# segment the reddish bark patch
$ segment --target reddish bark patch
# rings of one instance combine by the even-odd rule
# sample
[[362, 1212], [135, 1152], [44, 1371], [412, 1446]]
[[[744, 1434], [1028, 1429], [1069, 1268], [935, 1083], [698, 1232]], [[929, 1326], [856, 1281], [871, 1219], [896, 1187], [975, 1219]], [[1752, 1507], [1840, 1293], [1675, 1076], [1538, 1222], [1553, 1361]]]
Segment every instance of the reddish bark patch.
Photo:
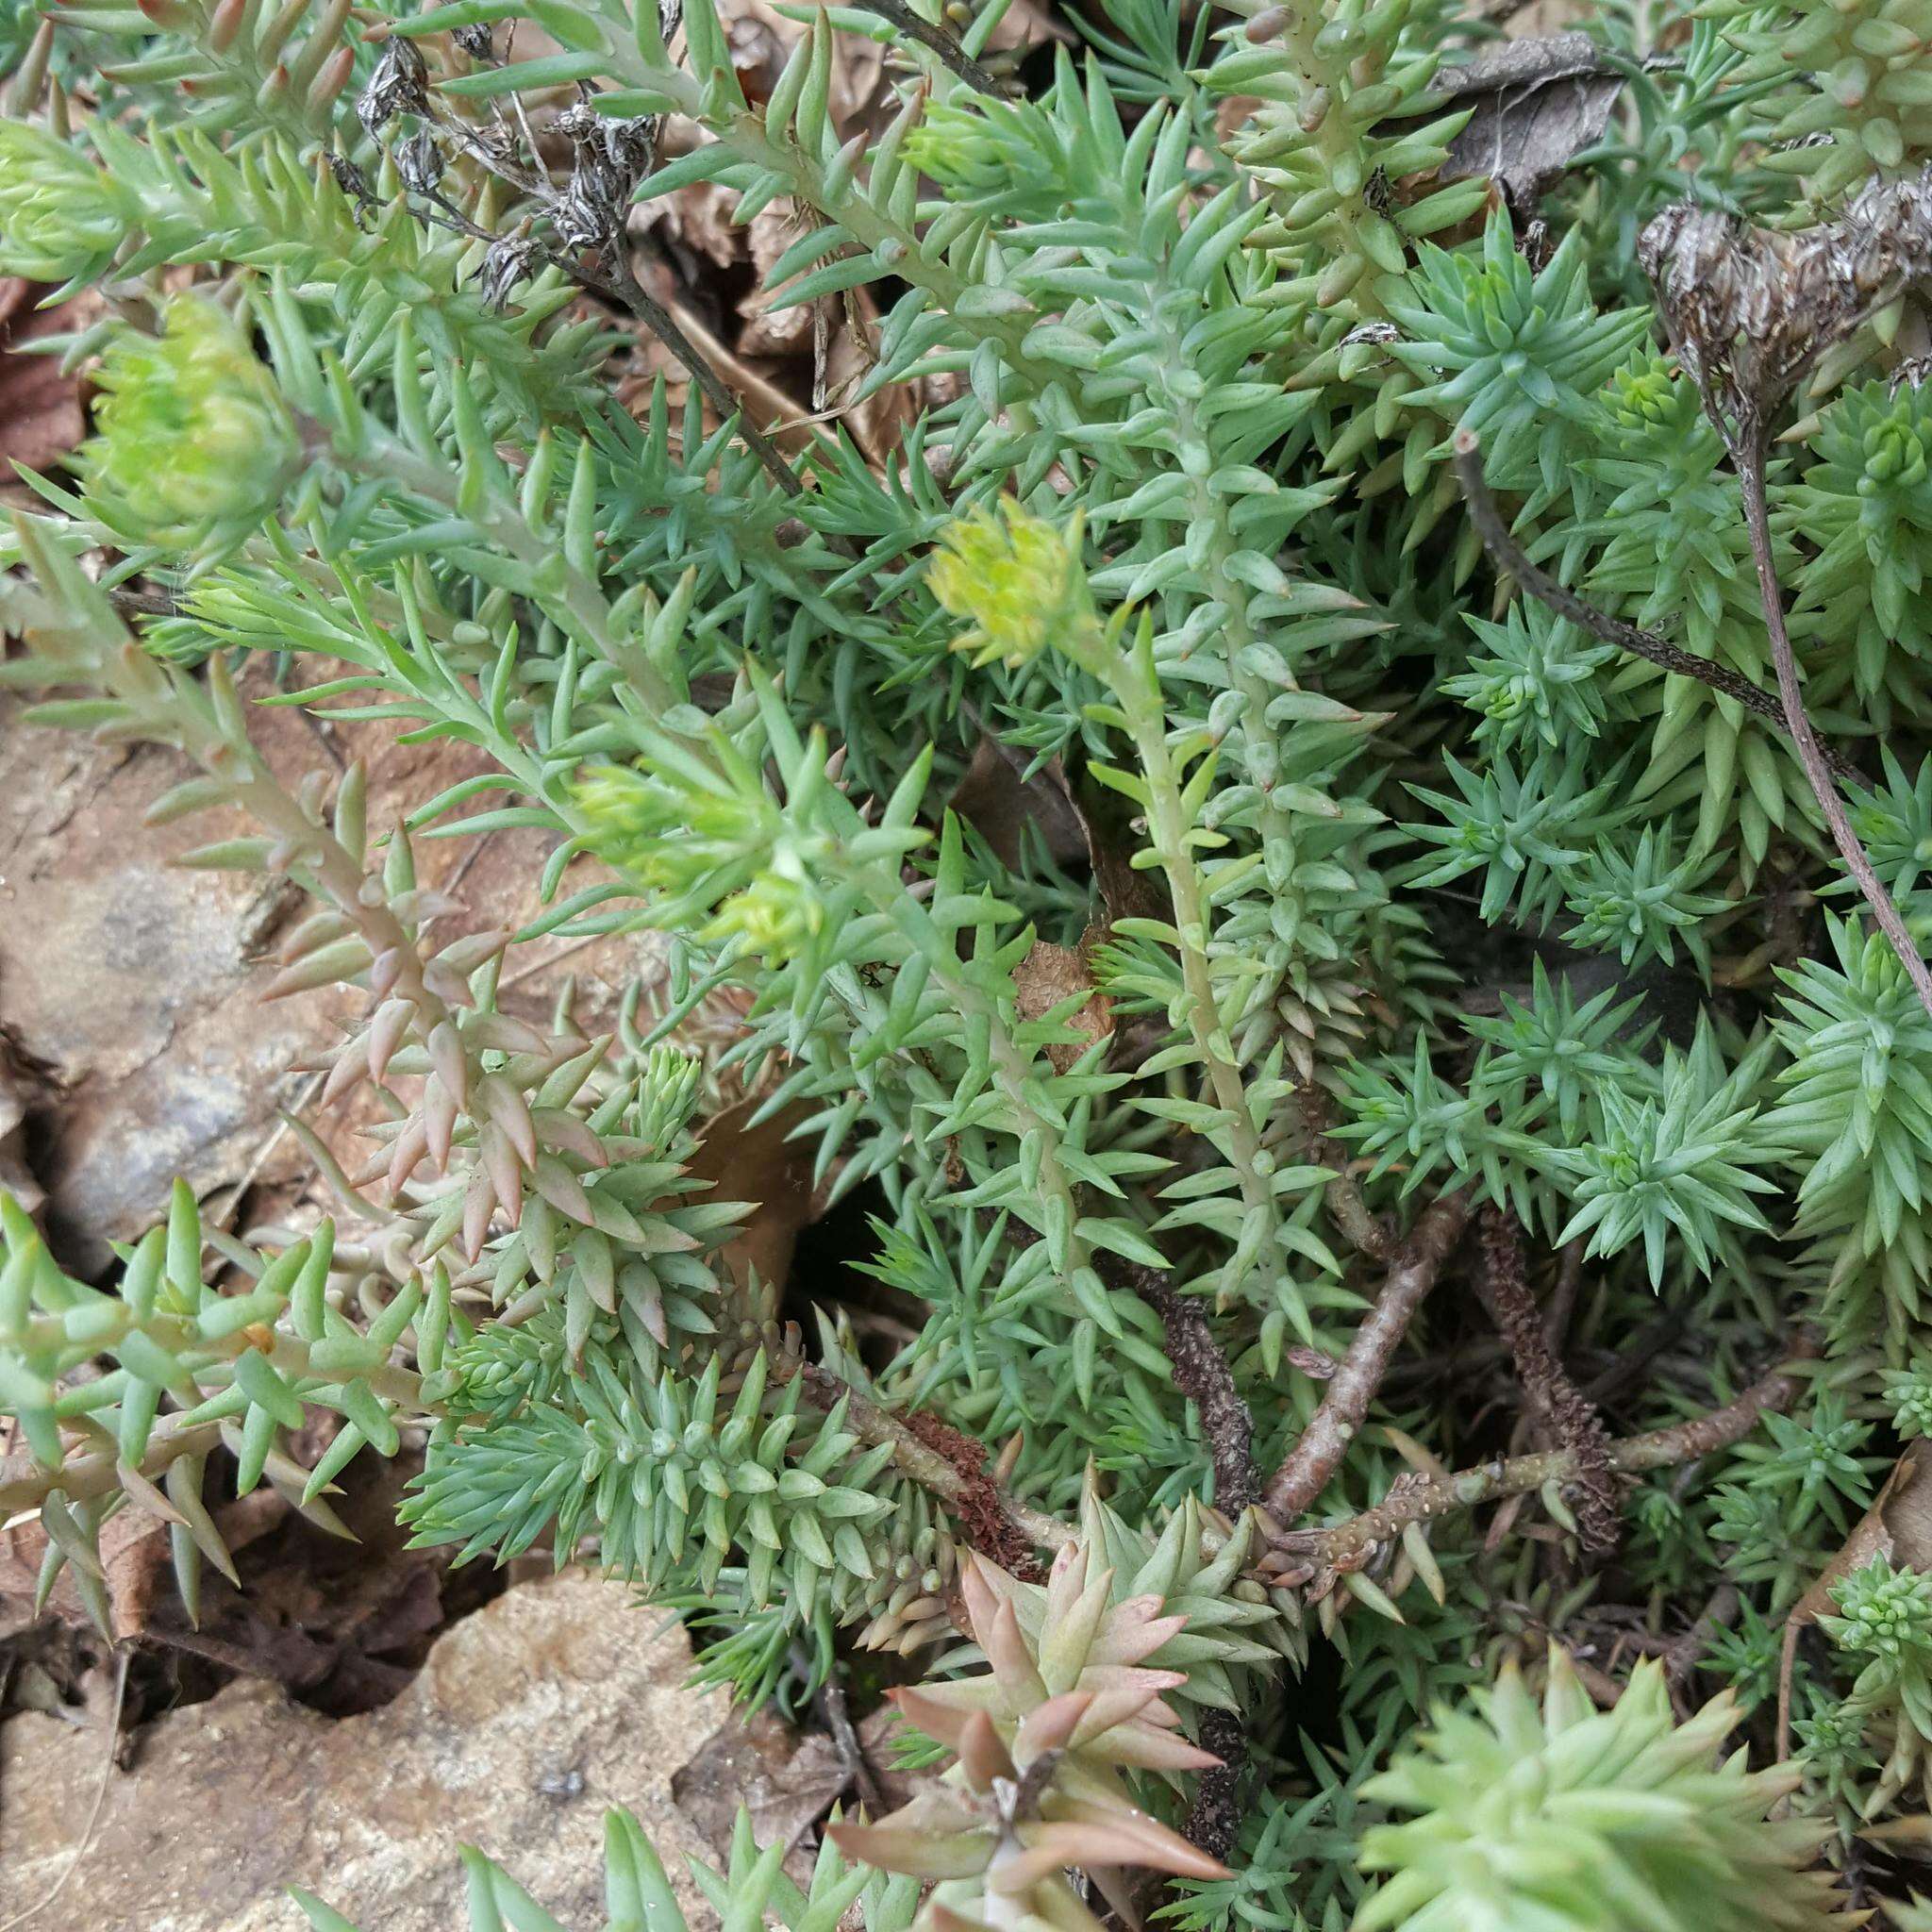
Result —
[[927, 1412], [915, 1412], [904, 1416], [905, 1426], [926, 1446], [944, 1458], [958, 1471], [966, 1487], [948, 1504], [972, 1547], [1023, 1581], [1044, 1582], [1046, 1574], [1027, 1538], [1010, 1520], [1000, 1501], [998, 1491], [986, 1470], [987, 1452], [983, 1444]]

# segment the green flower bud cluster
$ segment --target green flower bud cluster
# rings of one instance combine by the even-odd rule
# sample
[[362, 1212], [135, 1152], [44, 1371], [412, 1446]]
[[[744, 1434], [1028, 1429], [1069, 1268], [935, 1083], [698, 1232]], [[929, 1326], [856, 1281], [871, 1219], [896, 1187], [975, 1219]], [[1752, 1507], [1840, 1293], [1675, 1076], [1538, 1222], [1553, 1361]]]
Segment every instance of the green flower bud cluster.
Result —
[[44, 284], [92, 277], [104, 270], [126, 234], [130, 214], [112, 177], [72, 144], [23, 121], [0, 120], [0, 272]]
[[1064, 525], [1028, 512], [1008, 496], [993, 509], [975, 510], [944, 529], [928, 572], [928, 585], [943, 610], [972, 625], [954, 643], [978, 666], [1001, 661], [1013, 670], [1024, 667], [1052, 643], [1074, 653], [1087, 641], [1096, 624], [1081, 561], [1081, 524], [1077, 515]]
[[206, 298], [181, 295], [168, 303], [159, 337], [129, 330], [115, 338], [97, 375], [96, 433], [81, 451], [89, 502], [105, 522], [133, 541], [184, 546], [232, 543], [257, 526], [273, 510], [294, 474], [302, 451], [293, 420], [274, 381], [236, 320]]

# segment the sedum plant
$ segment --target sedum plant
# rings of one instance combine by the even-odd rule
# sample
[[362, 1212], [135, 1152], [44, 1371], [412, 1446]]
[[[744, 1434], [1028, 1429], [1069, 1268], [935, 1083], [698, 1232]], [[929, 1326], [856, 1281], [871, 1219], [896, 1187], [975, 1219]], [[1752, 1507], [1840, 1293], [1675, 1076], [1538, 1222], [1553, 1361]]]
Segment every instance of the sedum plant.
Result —
[[1511, 1670], [1468, 1711], [1445, 1713], [1436, 1729], [1366, 1789], [1398, 1815], [1364, 1837], [1362, 1864], [1387, 1874], [1357, 1918], [1358, 1926], [1576, 1925], [1637, 1921], [1660, 1926], [1727, 1925], [1826, 1926], [1839, 1918], [1828, 1877], [1805, 1869], [1819, 1840], [1816, 1824], [1769, 1816], [1798, 1775], [1748, 1772], [1738, 1757], [1719, 1755], [1736, 1714], [1724, 1694], [1682, 1724], [1674, 1723], [1660, 1664], [1641, 1665], [1612, 1710], [1598, 1710], [1564, 1654], [1556, 1652], [1541, 1701]]
[[[83, 1278], [20, 1208], [0, 1209], [0, 1511], [42, 1535], [41, 1581], [113, 1624], [103, 1534], [125, 1511], [167, 1524], [185, 1613], [234, 1570], [218, 1505], [267, 1483], [321, 1528], [376, 1460], [402, 1465], [409, 1532], [466, 1561], [587, 1560], [687, 1623], [700, 1676], [752, 1703], [886, 1678], [930, 1786], [904, 1807], [831, 1825], [808, 1888], [748, 1837], [701, 1887], [728, 1925], [1067, 1928], [1142, 1915], [1192, 1931], [1813, 1924], [1925, 1886], [1907, 1828], [1858, 1849], [1924, 1787], [1924, 1574], [1886, 1472], [1925, 1425], [1932, 1027], [1924, 349], [1932, 196], [1919, 4], [1602, 6], [1524, 50], [1453, 0], [1095, 0], [1018, 68], [991, 55], [1005, 0], [789, 7], [774, 72], [742, 73], [717, 2], [106, 0], [3, 23], [0, 265], [84, 320], [43, 344], [92, 382], [92, 433], [0, 534], [8, 725], [160, 748], [153, 823], [205, 824], [182, 861], [292, 889], [269, 990], [344, 1013], [300, 1136], [331, 1216], [230, 1234], [180, 1186], [103, 1278]], [[697, 196], [783, 235], [758, 299], [864, 341], [855, 390], [780, 421], [680, 311], [634, 217]], [[765, 1279], [738, 1238], [759, 1208], [705, 1147], [747, 1118], [790, 1137], [853, 1251]], [[464, 775], [394, 817], [358, 763], [279, 779], [250, 728], [268, 704], [461, 746]], [[523, 909], [458, 906], [425, 852], [508, 829], [543, 852]], [[518, 992], [530, 947], [597, 938], [620, 962], [608, 1009]], [[609, 1927], [683, 1924], [633, 1823], [610, 1822]], [[548, 1929], [543, 1907], [473, 1857], [474, 1924]], [[841, 106], [848, 37], [883, 43], [876, 98]], [[1574, 81], [1604, 111], [1554, 132], [1538, 101]], [[892, 407], [884, 448], [835, 419], [877, 399]], [[677, 379], [619, 380], [646, 339]]]

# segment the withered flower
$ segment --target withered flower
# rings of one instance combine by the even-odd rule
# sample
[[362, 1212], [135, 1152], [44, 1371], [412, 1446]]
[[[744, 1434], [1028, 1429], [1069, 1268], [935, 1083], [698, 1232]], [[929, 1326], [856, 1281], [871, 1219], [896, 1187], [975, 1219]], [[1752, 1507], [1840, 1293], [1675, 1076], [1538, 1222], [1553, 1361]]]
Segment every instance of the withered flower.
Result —
[[425, 127], [395, 145], [393, 156], [398, 174], [406, 188], [413, 192], [427, 194], [437, 190], [444, 170], [443, 155], [433, 134]]
[[412, 40], [394, 34], [384, 44], [383, 51], [357, 107], [364, 127], [373, 135], [399, 113], [418, 114], [427, 112], [426, 72], [421, 52]]
[[649, 168], [654, 155], [657, 125], [653, 117], [612, 119], [598, 114], [589, 104], [580, 102], [559, 113], [554, 125], [573, 142], [574, 169], [567, 190], [551, 212], [559, 238], [570, 247], [590, 248], [606, 246], [621, 234], [625, 211], [635, 184]]
[[1817, 359], [1907, 287], [1932, 275], [1932, 168], [1915, 179], [1868, 184], [1840, 220], [1795, 232], [1750, 226], [1716, 209], [1690, 203], [1678, 204], [1655, 216], [1639, 240], [1639, 259], [1654, 284], [1667, 336], [1735, 452], [1757, 442], [1764, 425]]
[[478, 289], [486, 304], [494, 309], [504, 308], [517, 283], [527, 277], [543, 253], [540, 244], [526, 235], [507, 235], [496, 241], [488, 250], [475, 277]]

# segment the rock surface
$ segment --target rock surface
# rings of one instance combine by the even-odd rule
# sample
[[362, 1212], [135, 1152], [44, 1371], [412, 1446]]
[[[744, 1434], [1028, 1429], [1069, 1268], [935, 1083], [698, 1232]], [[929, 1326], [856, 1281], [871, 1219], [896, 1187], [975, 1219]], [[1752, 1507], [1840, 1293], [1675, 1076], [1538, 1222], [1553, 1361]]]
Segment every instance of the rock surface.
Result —
[[131, 1771], [110, 1773], [83, 1871], [43, 1905], [67, 1868], [100, 1790], [104, 1757], [100, 1736], [29, 1711], [0, 1727], [0, 1923], [33, 1906], [32, 1932], [296, 1932], [307, 1923], [283, 1888], [299, 1883], [325, 1897], [367, 1932], [453, 1932], [466, 1924], [457, 1846], [473, 1843], [499, 1861], [565, 1926], [588, 1932], [602, 1924], [602, 1813], [624, 1804], [643, 1822], [699, 1931], [717, 1923], [688, 1880], [684, 1854], [706, 1849], [671, 1802], [671, 1777], [725, 1717], [724, 1696], [684, 1689], [691, 1656], [682, 1632], [633, 1606], [622, 1586], [568, 1574], [516, 1588], [449, 1629], [414, 1682], [390, 1705], [366, 1716], [330, 1722], [287, 1701], [275, 1688], [244, 1680], [144, 1731]]

